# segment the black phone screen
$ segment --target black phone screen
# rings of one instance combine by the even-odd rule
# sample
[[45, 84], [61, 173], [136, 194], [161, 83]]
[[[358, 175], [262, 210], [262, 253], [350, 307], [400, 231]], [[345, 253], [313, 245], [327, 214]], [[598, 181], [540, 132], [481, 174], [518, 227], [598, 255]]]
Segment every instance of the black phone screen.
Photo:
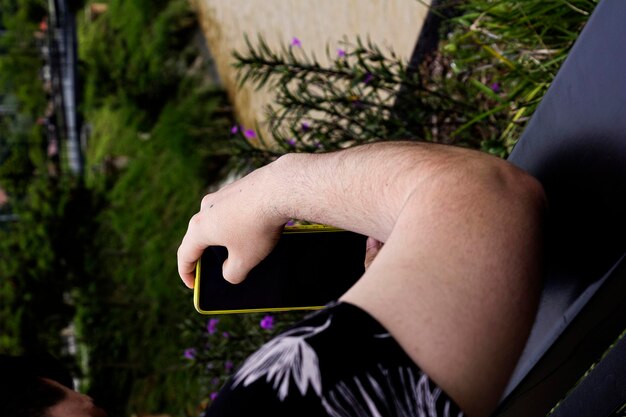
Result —
[[254, 311], [319, 308], [338, 298], [352, 286], [362, 275], [364, 271], [365, 246], [367, 237], [356, 233], [341, 230], [336, 231], [284, 233], [273, 251], [249, 273], [246, 279], [240, 284], [231, 284], [222, 277], [222, 265], [228, 254], [225, 247], [210, 247], [205, 250], [199, 265], [199, 278], [196, 282], [195, 308], [202, 313], [220, 313]]

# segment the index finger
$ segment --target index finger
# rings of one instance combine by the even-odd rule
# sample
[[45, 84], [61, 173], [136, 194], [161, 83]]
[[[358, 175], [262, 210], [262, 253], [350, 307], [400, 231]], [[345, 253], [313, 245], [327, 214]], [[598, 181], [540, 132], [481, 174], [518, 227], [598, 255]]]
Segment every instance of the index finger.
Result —
[[177, 254], [178, 272], [185, 285], [190, 289], [194, 287], [196, 265], [202, 254], [205, 247], [203, 247], [190, 241], [186, 236], [179, 247]]
[[197, 219], [197, 215], [190, 220], [190, 226], [179, 247], [177, 253], [178, 273], [185, 284], [189, 289], [194, 287], [196, 265], [207, 245], [199, 240], [196, 235], [195, 228], [192, 226]]

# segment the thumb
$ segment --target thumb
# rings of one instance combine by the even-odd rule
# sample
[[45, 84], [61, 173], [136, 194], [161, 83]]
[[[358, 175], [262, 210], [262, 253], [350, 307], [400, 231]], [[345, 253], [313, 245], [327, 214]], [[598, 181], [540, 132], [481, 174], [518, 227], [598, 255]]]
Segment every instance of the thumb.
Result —
[[369, 267], [375, 258], [378, 254], [383, 245], [383, 243], [371, 237], [368, 237], [366, 243], [366, 250], [364, 264], [366, 270]]
[[248, 274], [254, 265], [250, 265], [244, 261], [244, 258], [240, 256], [236, 253], [230, 252], [227, 258], [224, 262], [222, 270], [222, 273], [225, 280], [233, 284], [238, 284], [245, 280]]
[[255, 239], [249, 239], [253, 244], [235, 245], [227, 246], [228, 256], [223, 265], [222, 270], [223, 277], [229, 282], [233, 284], [238, 284], [245, 280], [249, 272], [263, 260], [272, 250], [276, 245], [280, 237], [280, 232], [276, 236], [266, 237]]

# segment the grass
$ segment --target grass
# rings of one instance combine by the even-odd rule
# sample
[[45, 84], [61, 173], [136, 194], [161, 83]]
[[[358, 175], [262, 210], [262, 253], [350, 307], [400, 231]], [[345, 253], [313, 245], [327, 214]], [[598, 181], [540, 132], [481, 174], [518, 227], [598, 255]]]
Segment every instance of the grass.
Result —
[[[86, 158], [85, 185], [103, 201], [95, 215], [96, 229], [89, 250], [85, 255], [86, 275], [82, 284], [72, 293], [77, 312], [75, 319], [81, 351], [82, 376], [81, 391], [89, 393], [114, 416], [167, 413], [173, 416], [195, 416], [208, 392], [182, 357], [187, 344], [182, 323], [191, 321], [201, 328], [205, 321], [194, 311], [191, 292], [184, 287], [177, 274], [176, 251], [191, 216], [197, 211], [206, 187], [219, 176], [228, 159], [224, 150], [231, 118], [223, 92], [205, 83], [201, 69], [195, 73], [188, 68], [197, 55], [189, 37], [194, 27], [185, 1], [131, 2], [110, 1], [108, 12], [93, 23], [79, 22], [80, 56], [85, 73], [83, 113], [91, 128]], [[126, 61], [128, 71], [120, 71]]]
[[433, 86], [461, 99], [475, 109], [471, 118], [451, 132], [452, 136], [462, 137], [468, 133], [481, 139], [479, 146], [482, 150], [504, 157], [509, 154], [574, 43], [597, 2], [596, 0], [561, 0], [550, 2], [535, 0], [514, 1], [508, 0], [471, 0], [460, 5], [457, 16], [447, 22], [438, 53], [447, 69], [434, 80]]
[[[210, 180], [211, 166], [207, 158], [211, 153], [205, 137], [193, 132], [206, 116], [212, 114], [222, 101], [210, 91], [200, 92], [196, 90], [175, 98], [165, 106], [150, 132], [143, 132], [140, 128], [145, 114], [128, 104], [120, 106], [107, 104], [88, 113], [92, 128], [87, 163], [87, 186], [106, 194], [107, 204], [98, 215], [98, 226], [88, 285], [77, 294], [81, 338], [89, 348], [89, 375], [83, 388], [121, 415], [128, 412], [166, 412], [177, 415], [206, 394], [181, 360], [185, 342], [180, 335], [180, 323], [191, 316], [200, 320], [193, 308], [191, 294], [181, 283], [176, 270], [176, 249], [186, 229], [187, 220], [198, 210], [198, 204]], [[115, 168], [110, 161], [113, 156], [127, 160], [127, 166]], [[187, 415], [195, 415], [195, 410], [187, 410]], [[111, 390], [111, 385], [122, 389]]]

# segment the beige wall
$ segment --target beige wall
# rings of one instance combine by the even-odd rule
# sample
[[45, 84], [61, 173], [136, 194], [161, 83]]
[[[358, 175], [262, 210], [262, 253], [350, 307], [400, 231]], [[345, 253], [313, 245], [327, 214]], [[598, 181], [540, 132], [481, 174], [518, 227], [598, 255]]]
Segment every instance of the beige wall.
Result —
[[247, 127], [253, 127], [256, 121], [263, 122], [264, 106], [273, 99], [269, 91], [255, 92], [251, 87], [237, 88], [232, 55], [233, 50], [246, 51], [244, 34], [254, 41], [260, 33], [274, 50], [290, 42], [294, 36], [302, 42], [302, 48], [307, 54], [314, 53], [321, 62], [325, 62], [327, 44], [332, 54], [340, 45], [342, 40], [354, 41], [357, 36], [369, 37], [382, 48], [391, 48], [401, 57], [409, 59], [418, 38], [428, 7], [419, 0], [190, 0], [199, 13], [202, 28], [214, 58], [218, 73], [231, 98], [239, 121]]

